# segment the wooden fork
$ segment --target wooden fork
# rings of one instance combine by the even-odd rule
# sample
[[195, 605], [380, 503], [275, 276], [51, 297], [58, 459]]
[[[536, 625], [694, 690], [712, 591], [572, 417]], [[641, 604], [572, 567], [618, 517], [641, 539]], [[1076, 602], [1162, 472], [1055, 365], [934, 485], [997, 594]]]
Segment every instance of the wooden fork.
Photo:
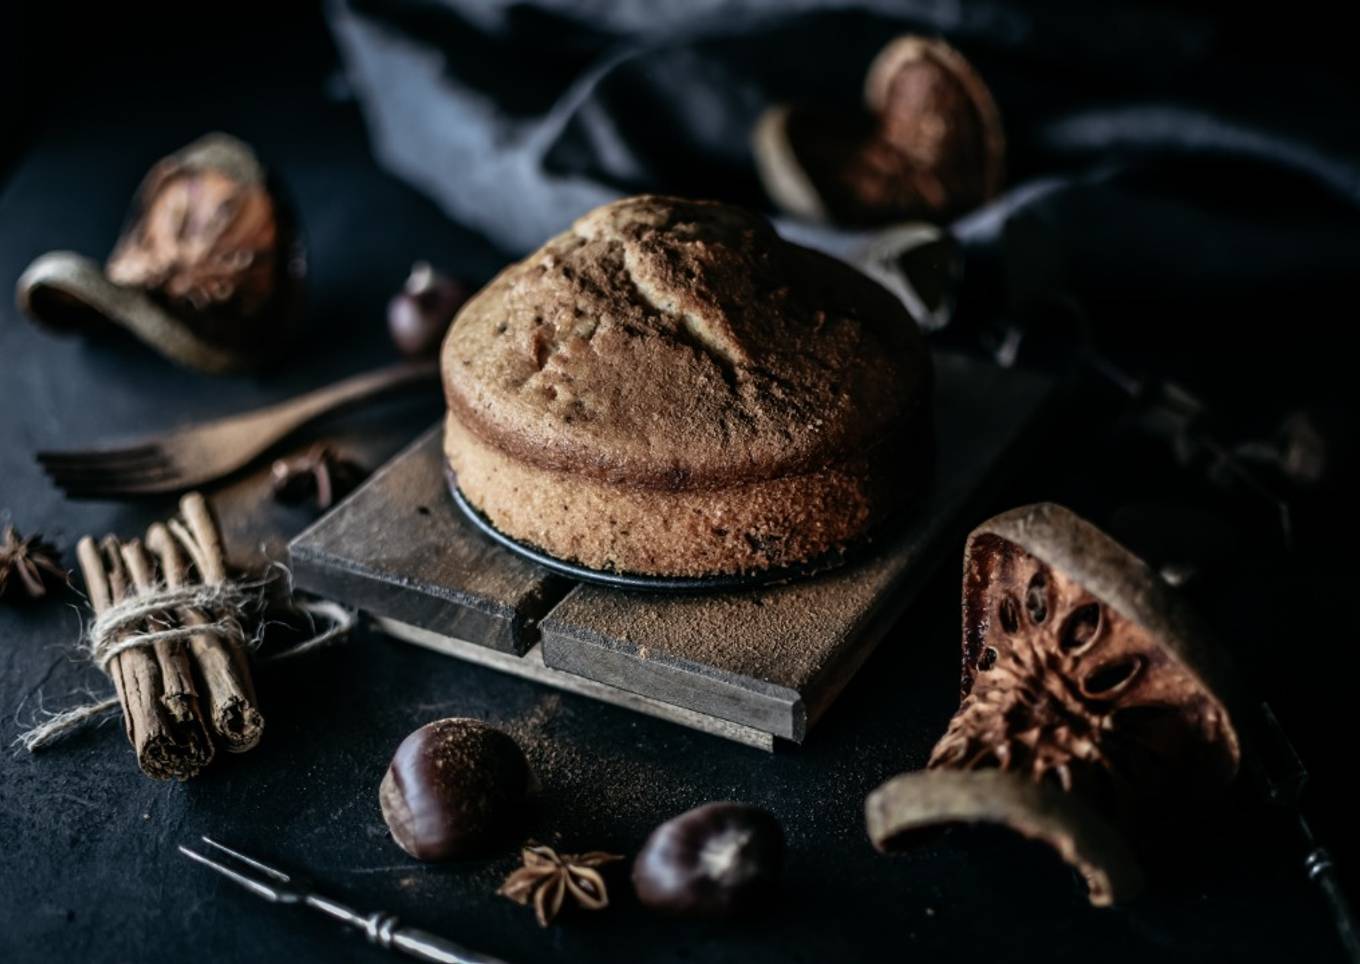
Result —
[[433, 361], [403, 363], [360, 374], [278, 404], [243, 414], [99, 449], [61, 452], [40, 452], [35, 456], [54, 483], [73, 499], [105, 499], [182, 492], [221, 478], [245, 466], [298, 429], [335, 410], [399, 389], [437, 380], [438, 365]]

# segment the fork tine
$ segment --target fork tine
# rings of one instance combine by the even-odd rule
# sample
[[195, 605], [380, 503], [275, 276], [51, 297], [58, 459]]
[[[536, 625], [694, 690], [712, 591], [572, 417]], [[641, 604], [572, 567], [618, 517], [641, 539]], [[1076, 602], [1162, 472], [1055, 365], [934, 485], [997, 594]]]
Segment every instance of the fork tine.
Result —
[[229, 855], [246, 864], [283, 882], [289, 882], [292, 878], [283, 871], [228, 847], [206, 835], [202, 835], [201, 840], [210, 846]]
[[151, 481], [176, 474], [174, 466], [167, 461], [151, 463], [126, 467], [120, 466], [59, 466], [43, 466], [44, 470], [48, 476], [59, 483], [69, 481], [77, 483], [92, 482], [97, 484], [104, 480], [129, 481], [136, 480]]
[[169, 460], [159, 459], [125, 463], [102, 463], [98, 462], [78, 463], [40, 463], [42, 469], [51, 476], [65, 476], [115, 473], [129, 475], [166, 469], [170, 464]]
[[150, 481], [175, 475], [176, 469], [172, 458], [162, 450], [157, 449], [150, 453], [137, 456], [134, 460], [105, 462], [95, 458], [73, 457], [61, 460], [40, 460], [40, 464], [45, 473], [61, 486], [70, 483], [81, 485], [123, 484], [136, 480]]
[[264, 882], [251, 877], [187, 847], [181, 844], [178, 849], [182, 854], [199, 863], [212, 869], [264, 899], [277, 902], [283, 896], [279, 890]]
[[139, 460], [160, 457], [162, 453], [162, 447], [154, 442], [143, 445], [106, 449], [59, 451], [39, 451], [35, 456], [40, 463], [66, 464], [79, 463], [104, 463]]
[[51, 460], [38, 462], [47, 472], [111, 471], [135, 471], [152, 469], [168, 465], [171, 460], [166, 454], [157, 452], [154, 456], [141, 456], [133, 460], [121, 461], [116, 460], [106, 461], [95, 459], [73, 460]]
[[96, 497], [102, 493], [152, 494], [157, 492], [174, 491], [182, 485], [181, 477], [173, 471], [154, 475], [130, 476], [107, 474], [76, 477], [52, 476], [53, 484], [67, 493]]
[[113, 501], [127, 498], [146, 497], [179, 492], [192, 487], [177, 477], [155, 482], [138, 484], [113, 484], [95, 487], [82, 486], [77, 483], [58, 485], [68, 499], [80, 501]]
[[146, 460], [127, 463], [110, 463], [92, 462], [70, 463], [40, 463], [41, 468], [49, 475], [54, 477], [99, 474], [122, 474], [127, 475], [157, 471], [170, 466], [169, 460], [168, 459]]
[[122, 495], [151, 495], [159, 493], [174, 492], [186, 488], [191, 481], [176, 473], [168, 473], [160, 477], [123, 477], [110, 474], [80, 478], [53, 478], [54, 484], [71, 497], [93, 499]]

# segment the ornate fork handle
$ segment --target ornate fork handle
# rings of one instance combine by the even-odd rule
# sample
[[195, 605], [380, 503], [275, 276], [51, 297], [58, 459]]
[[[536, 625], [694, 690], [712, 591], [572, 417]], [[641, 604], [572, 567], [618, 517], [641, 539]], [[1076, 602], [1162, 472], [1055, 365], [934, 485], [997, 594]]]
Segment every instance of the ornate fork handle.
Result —
[[273, 430], [281, 437], [320, 417], [333, 413], [349, 405], [419, 382], [431, 380], [438, 374], [438, 364], [434, 361], [401, 363], [351, 377], [273, 406], [250, 413], [250, 417], [273, 423]]
[[418, 959], [436, 964], [506, 964], [501, 959], [475, 952], [447, 939], [420, 929], [401, 926], [396, 916], [382, 911], [361, 915], [342, 904], [318, 894], [309, 894], [305, 899], [306, 904], [334, 918], [361, 930], [369, 942], [388, 950], [396, 950]]

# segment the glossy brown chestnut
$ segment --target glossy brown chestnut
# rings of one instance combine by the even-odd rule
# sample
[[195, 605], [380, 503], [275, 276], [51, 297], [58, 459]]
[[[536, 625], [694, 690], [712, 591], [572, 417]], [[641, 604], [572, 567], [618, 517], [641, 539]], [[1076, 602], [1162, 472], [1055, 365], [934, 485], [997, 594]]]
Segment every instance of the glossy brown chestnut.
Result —
[[435, 354], [457, 311], [468, 298], [469, 292], [465, 285], [434, 270], [428, 263], [418, 262], [414, 266], [402, 290], [392, 297], [388, 306], [388, 332], [401, 354], [411, 357], [431, 356]]
[[529, 768], [521, 749], [510, 736], [480, 721], [467, 718], [448, 718], [429, 723], [407, 736], [399, 746], [381, 784], [379, 795], [383, 816], [397, 844], [414, 858], [430, 861], [455, 859], [484, 853], [505, 837], [522, 812], [529, 784]]
[[784, 838], [779, 822], [769, 813], [752, 805], [730, 802], [709, 803], [682, 814], [655, 829], [636, 858], [633, 869], [633, 882], [640, 902], [653, 909], [686, 917], [728, 917], [754, 908], [775, 889], [783, 866]]

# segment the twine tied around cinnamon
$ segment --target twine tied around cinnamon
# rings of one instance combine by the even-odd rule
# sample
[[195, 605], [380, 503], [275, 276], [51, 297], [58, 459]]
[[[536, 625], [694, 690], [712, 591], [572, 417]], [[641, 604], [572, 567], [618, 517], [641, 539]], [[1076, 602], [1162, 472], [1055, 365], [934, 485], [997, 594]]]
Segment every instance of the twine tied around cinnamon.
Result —
[[[211, 585], [163, 586], [144, 594], [128, 598], [100, 614], [91, 625], [83, 646], [90, 659], [108, 675], [110, 662], [125, 650], [152, 645], [162, 641], [186, 641], [196, 633], [212, 632], [231, 645], [257, 648], [259, 639], [247, 639], [240, 621], [233, 614], [261, 601], [263, 584], [222, 583]], [[173, 625], [173, 612], [182, 606], [221, 614], [215, 621], [195, 625]], [[137, 632], [136, 627], [145, 625], [162, 625], [167, 628]]]
[[[260, 602], [263, 585], [242, 583], [233, 585], [163, 588], [150, 595], [127, 600], [93, 622], [80, 648], [108, 675], [110, 662], [122, 651], [137, 646], [148, 646], [160, 641], [181, 641], [207, 629], [237, 645], [253, 651], [259, 647], [259, 636], [247, 637], [239, 620], [229, 614], [201, 626], [175, 626], [118, 638], [118, 632], [181, 606], [189, 606], [210, 611], [234, 611]], [[14, 743], [31, 752], [41, 750], [119, 707], [117, 695], [96, 700], [56, 713], [21, 733]], [[264, 661], [272, 662], [304, 654], [345, 636], [356, 623], [355, 613], [335, 603], [322, 600], [295, 600], [295, 607], [310, 616], [324, 619], [328, 625], [315, 635], [291, 647], [269, 655]]]
[[[264, 627], [247, 637], [240, 615], [263, 607], [268, 580], [228, 579], [217, 525], [202, 497], [194, 492], [180, 500], [184, 519], [155, 524], [148, 530], [146, 544], [107, 537], [97, 546], [89, 536], [81, 540], [77, 552], [95, 616], [78, 648], [111, 679], [117, 695], [53, 714], [21, 734], [14, 743], [34, 753], [121, 706], [127, 733], [143, 770], [152, 776], [185, 779], [195, 774], [213, 755], [212, 733], [230, 753], [248, 750], [258, 742], [265, 722], [257, 709], [246, 653], [259, 647]], [[356, 615], [334, 603], [295, 599], [295, 608], [329, 624], [318, 634], [269, 658], [276, 660], [312, 651], [349, 633]], [[157, 557], [162, 578], [158, 581], [148, 548]]]

